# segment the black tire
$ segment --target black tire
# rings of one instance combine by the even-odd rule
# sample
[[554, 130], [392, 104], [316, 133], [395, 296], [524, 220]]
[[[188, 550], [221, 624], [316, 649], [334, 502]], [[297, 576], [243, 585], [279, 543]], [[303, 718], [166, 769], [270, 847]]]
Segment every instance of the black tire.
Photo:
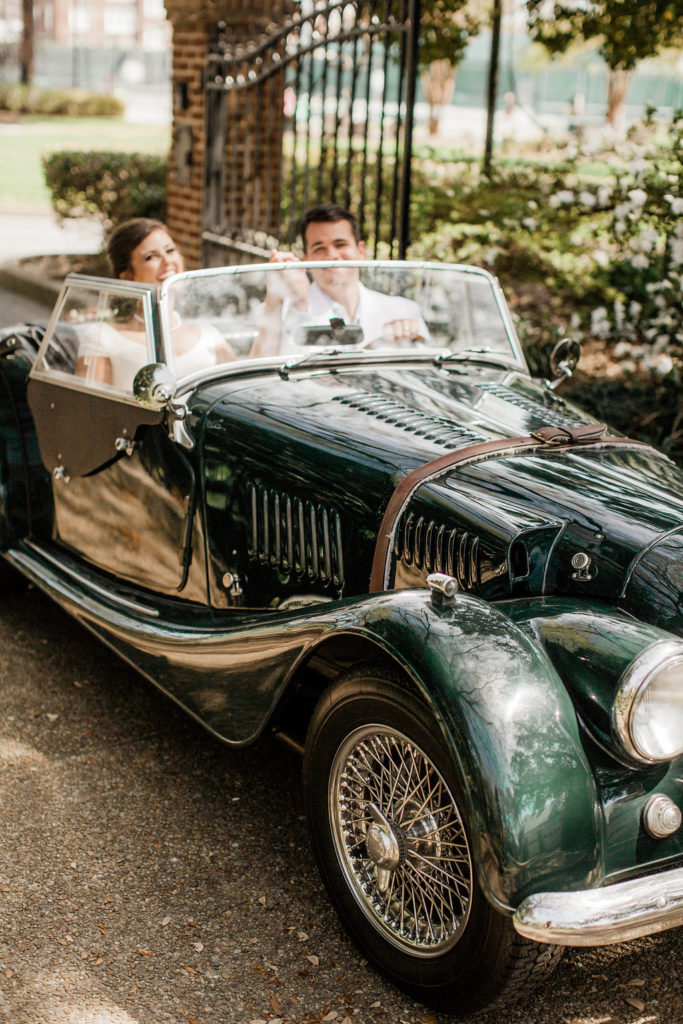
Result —
[[321, 874], [339, 915], [360, 948], [385, 975], [414, 998], [436, 1010], [466, 1014], [495, 1002], [523, 996], [553, 969], [562, 951], [556, 947], [537, 945], [517, 935], [509, 919], [489, 904], [476, 880], [460, 788], [451, 756], [429, 711], [388, 670], [367, 665], [342, 676], [325, 693], [313, 714], [306, 746], [304, 778], [308, 817]]

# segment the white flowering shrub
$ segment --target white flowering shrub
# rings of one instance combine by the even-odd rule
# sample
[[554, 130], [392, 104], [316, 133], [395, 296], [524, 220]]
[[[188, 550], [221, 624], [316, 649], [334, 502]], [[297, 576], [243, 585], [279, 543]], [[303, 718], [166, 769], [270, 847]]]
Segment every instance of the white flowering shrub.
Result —
[[683, 115], [677, 116], [665, 132], [648, 118], [622, 143], [594, 141], [580, 145], [573, 139], [558, 156], [498, 163], [493, 181], [485, 180], [475, 162], [450, 162], [433, 154], [416, 163], [411, 257], [477, 263], [497, 273], [512, 305], [533, 372], [547, 373], [547, 352], [559, 337], [570, 334], [605, 352], [601, 373], [647, 387], [660, 382], [674, 408], [683, 375]]

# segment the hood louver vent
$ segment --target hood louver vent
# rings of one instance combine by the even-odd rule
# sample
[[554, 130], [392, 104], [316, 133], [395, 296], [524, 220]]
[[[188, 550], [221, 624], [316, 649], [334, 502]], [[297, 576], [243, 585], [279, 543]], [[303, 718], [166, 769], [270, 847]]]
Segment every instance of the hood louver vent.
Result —
[[545, 405], [545, 404], [523, 396], [511, 389], [501, 385], [491, 384], [479, 384], [480, 390], [528, 412], [536, 418], [537, 422], [533, 426], [548, 425], [569, 428], [581, 425], [581, 421], [576, 418]]
[[252, 483], [249, 488], [250, 520], [249, 554], [252, 559], [268, 564], [280, 570], [340, 587], [344, 582], [341, 524], [337, 511]]
[[478, 537], [462, 530], [448, 529], [443, 525], [409, 511], [402, 516], [396, 534], [394, 554], [406, 565], [412, 566], [427, 573], [442, 572], [457, 578], [461, 588], [468, 591], [479, 588], [481, 580]]
[[485, 435], [469, 429], [461, 427], [446, 419], [430, 416], [390, 398], [377, 394], [357, 392], [349, 395], [334, 396], [333, 400], [349, 407], [360, 411], [448, 449], [456, 449], [467, 445], [481, 442], [486, 439]]

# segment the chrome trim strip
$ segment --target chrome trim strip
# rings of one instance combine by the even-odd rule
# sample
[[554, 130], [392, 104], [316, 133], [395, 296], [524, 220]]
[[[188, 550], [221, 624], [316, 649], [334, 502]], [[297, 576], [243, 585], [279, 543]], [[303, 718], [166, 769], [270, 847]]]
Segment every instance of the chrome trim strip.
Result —
[[535, 941], [566, 946], [599, 946], [626, 941], [683, 925], [683, 867], [590, 890], [540, 893], [526, 898], [513, 915], [513, 924], [518, 934]]
[[[86, 578], [80, 573], [66, 565], [46, 551], [30, 541], [26, 541], [25, 546], [33, 551], [36, 557], [46, 561], [77, 582], [105, 601], [150, 617], [155, 618], [159, 617], [158, 610], [118, 596]], [[19, 550], [13, 550], [6, 553], [7, 559], [21, 571], [31, 573], [39, 576], [38, 570], [30, 555]]]

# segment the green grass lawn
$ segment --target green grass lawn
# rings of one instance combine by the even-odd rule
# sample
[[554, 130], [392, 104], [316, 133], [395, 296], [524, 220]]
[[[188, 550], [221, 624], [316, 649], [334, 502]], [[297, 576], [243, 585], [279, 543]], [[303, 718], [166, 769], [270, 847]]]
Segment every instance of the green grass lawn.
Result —
[[0, 206], [40, 207], [50, 203], [50, 195], [44, 181], [41, 157], [56, 150], [108, 150], [137, 152], [166, 155], [170, 144], [170, 125], [130, 125], [117, 118], [60, 118], [42, 119], [26, 117], [14, 124], [0, 123]]

